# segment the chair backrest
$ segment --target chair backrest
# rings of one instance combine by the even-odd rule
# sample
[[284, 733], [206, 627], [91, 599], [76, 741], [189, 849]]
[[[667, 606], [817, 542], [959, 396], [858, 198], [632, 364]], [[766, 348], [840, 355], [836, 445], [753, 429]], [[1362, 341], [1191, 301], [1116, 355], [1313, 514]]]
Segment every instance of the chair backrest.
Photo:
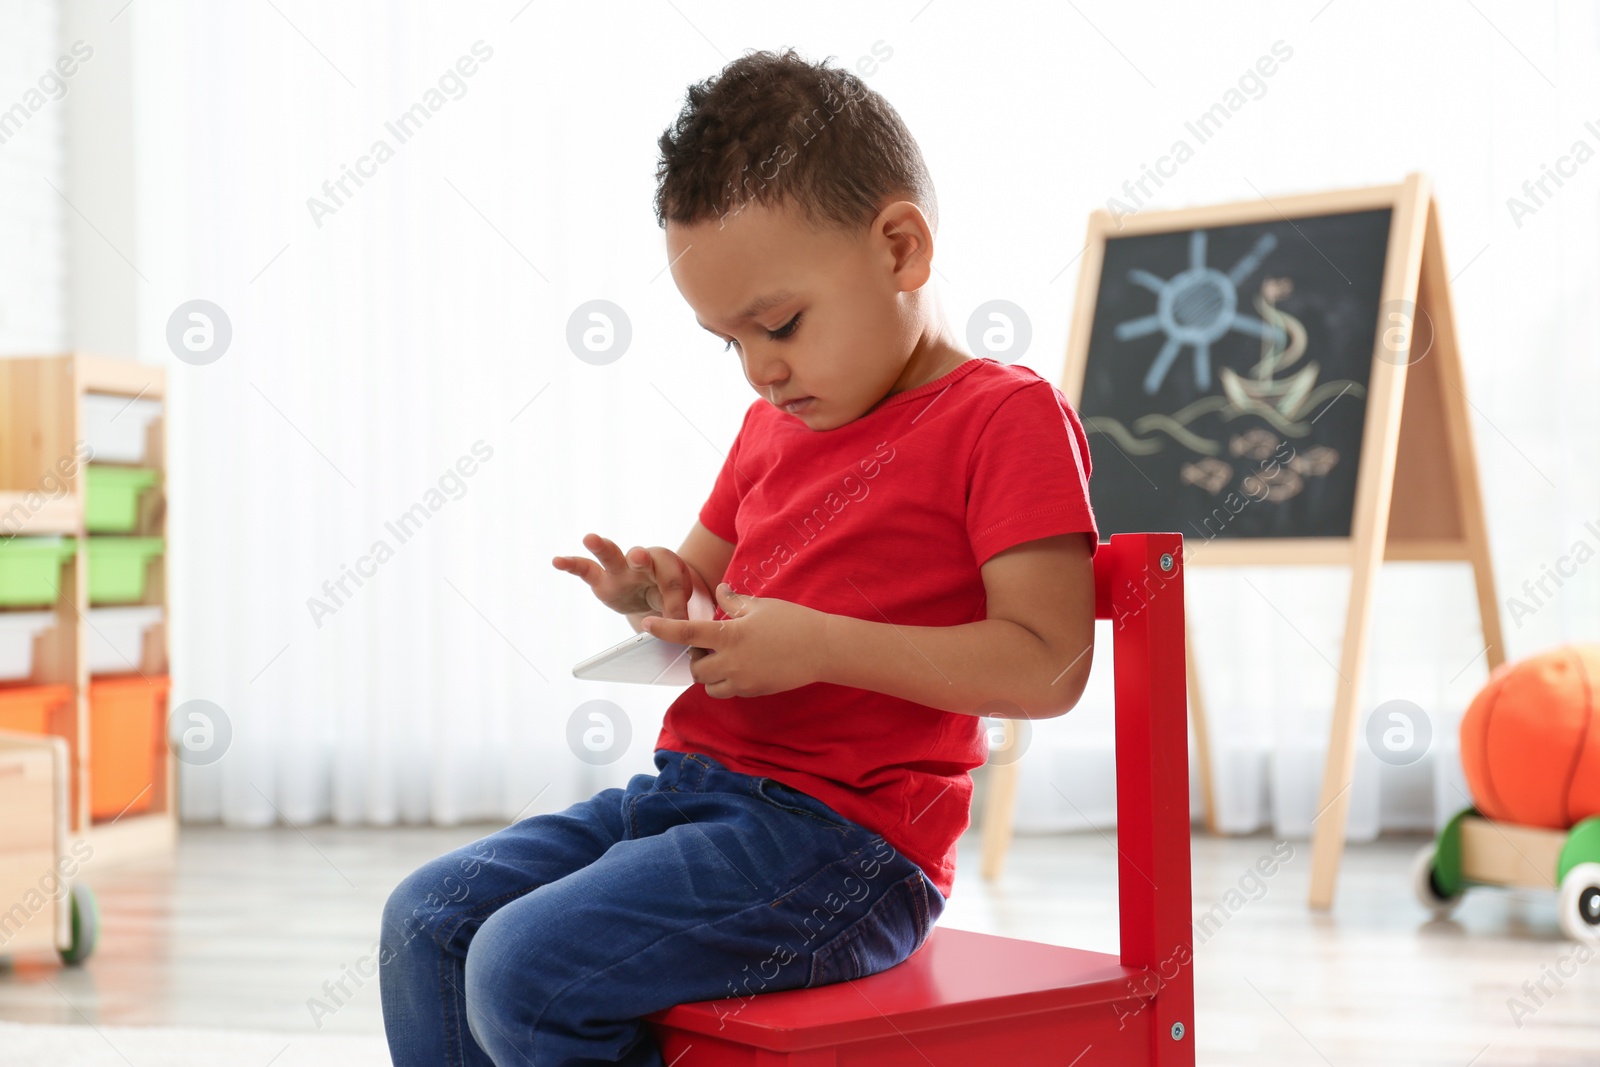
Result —
[[1096, 618], [1112, 621], [1113, 636], [1120, 942], [1121, 964], [1155, 971], [1161, 984], [1155, 1004], [1159, 1034], [1169, 1030], [1172, 1023], [1193, 1019], [1192, 904], [1182, 535], [1177, 533], [1115, 533], [1099, 545], [1094, 558]]

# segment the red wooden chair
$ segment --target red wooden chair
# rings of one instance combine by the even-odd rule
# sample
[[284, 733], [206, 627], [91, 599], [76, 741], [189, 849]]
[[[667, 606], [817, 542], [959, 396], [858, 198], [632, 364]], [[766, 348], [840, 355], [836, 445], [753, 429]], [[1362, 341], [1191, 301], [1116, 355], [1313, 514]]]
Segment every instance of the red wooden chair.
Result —
[[867, 978], [816, 987], [680, 1005], [648, 1016], [671, 1067], [1043, 1067], [1091, 1067], [1095, 1065], [1193, 1067], [1194, 1052], [1190, 845], [1182, 539], [1177, 533], [1116, 534], [1100, 545], [1094, 559], [1096, 618], [1113, 621], [1120, 956], [936, 926], [921, 948], [903, 963]]

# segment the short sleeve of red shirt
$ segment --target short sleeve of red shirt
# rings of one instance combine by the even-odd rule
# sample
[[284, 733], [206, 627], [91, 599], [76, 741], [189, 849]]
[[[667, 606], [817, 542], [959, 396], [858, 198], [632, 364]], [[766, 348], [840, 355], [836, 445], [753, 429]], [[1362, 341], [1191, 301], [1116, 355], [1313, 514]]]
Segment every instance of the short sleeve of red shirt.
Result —
[[1052, 384], [1040, 379], [1016, 390], [997, 407], [976, 443], [969, 466], [967, 519], [968, 531], [976, 562], [981, 566], [1000, 551], [1028, 541], [1072, 532], [1087, 532], [1092, 536], [1091, 555], [1099, 539], [1088, 490], [1092, 465], [1086, 436], [1076, 412]]
[[726, 456], [709, 496], [699, 511], [699, 521], [712, 533], [730, 543], [737, 542], [736, 517], [744, 487], [749, 483], [738, 472], [737, 464], [742, 440], [749, 422], [750, 408], [747, 408], [744, 420]]

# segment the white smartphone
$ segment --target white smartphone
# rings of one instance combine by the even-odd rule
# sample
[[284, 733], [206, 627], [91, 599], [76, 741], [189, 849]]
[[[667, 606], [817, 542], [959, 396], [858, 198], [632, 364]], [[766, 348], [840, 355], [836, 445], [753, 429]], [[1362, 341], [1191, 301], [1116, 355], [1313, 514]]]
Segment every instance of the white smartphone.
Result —
[[581, 662], [573, 668], [573, 675], [581, 679], [629, 683], [686, 686], [695, 684], [691, 672], [690, 647], [663, 640], [647, 632], [639, 632], [632, 637]]

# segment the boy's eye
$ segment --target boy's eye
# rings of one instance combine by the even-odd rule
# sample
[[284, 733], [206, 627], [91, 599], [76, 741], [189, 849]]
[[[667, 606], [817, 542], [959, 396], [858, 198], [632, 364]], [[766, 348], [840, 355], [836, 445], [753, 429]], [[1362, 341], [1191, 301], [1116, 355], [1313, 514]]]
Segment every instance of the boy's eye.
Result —
[[797, 312], [795, 316], [785, 324], [776, 330], [767, 331], [769, 338], [773, 340], [781, 340], [793, 334], [801, 318], [801, 313]]
[[[801, 318], [801, 313], [797, 313], [789, 321], [775, 330], [769, 330], [765, 331], [770, 340], [781, 340], [793, 335]], [[731, 351], [737, 343], [734, 339], [728, 339], [725, 343], [725, 351]]]

